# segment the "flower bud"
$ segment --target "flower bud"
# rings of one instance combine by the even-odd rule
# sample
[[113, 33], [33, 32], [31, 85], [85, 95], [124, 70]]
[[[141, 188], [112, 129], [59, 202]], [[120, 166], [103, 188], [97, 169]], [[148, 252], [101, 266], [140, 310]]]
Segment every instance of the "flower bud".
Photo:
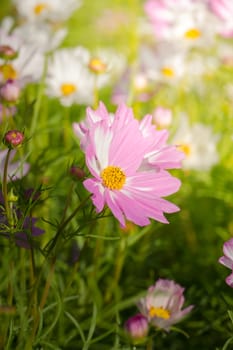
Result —
[[5, 135], [3, 139], [4, 144], [9, 148], [15, 148], [19, 146], [23, 143], [24, 139], [25, 138], [23, 133], [17, 130], [9, 130]]
[[20, 89], [19, 85], [17, 81], [12, 79], [10, 79], [6, 81], [6, 82], [0, 89], [0, 94], [1, 98], [7, 102], [9, 102], [13, 103], [17, 101], [19, 97], [20, 93]]
[[15, 195], [13, 191], [13, 189], [11, 189], [11, 190], [8, 194], [8, 202], [13, 203], [17, 202], [18, 200], [18, 196]]
[[69, 172], [70, 174], [73, 178], [73, 179], [77, 180], [81, 180], [85, 178], [86, 176], [86, 175], [83, 169], [77, 166], [73, 165], [70, 168]]
[[148, 321], [146, 317], [139, 313], [134, 316], [133, 316], [127, 320], [124, 326], [126, 332], [135, 344], [136, 343], [143, 341], [144, 339], [147, 335], [149, 330], [149, 326]]
[[11, 47], [7, 45], [0, 45], [0, 58], [4, 59], [5, 60], [10, 60], [16, 58], [18, 54], [17, 51], [16, 51]]
[[157, 107], [154, 112], [153, 115], [154, 122], [160, 127], [162, 128], [166, 128], [166, 127], [170, 126], [170, 125], [172, 121], [172, 111], [169, 109], [168, 109], [161, 107]]

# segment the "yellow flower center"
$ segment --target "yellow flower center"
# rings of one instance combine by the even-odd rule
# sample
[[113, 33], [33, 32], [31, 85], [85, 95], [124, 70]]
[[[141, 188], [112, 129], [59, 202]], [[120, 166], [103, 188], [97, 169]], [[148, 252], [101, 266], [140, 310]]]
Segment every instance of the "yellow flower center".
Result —
[[103, 62], [98, 58], [92, 58], [90, 61], [88, 66], [90, 70], [91, 70], [95, 73], [99, 74], [105, 72], [107, 67], [105, 63]]
[[47, 7], [48, 9], [48, 5], [45, 3], [38, 3], [34, 8], [34, 14], [36, 15], [40, 15]]
[[155, 307], [151, 306], [149, 312], [150, 317], [157, 317], [165, 319], [169, 319], [171, 315], [170, 316], [170, 312], [166, 309], [165, 309], [162, 307]]
[[60, 88], [63, 96], [68, 96], [74, 93], [77, 89], [77, 88], [74, 84], [64, 83], [66, 84], [62, 84]]
[[179, 146], [178, 144], [178, 149], [180, 149], [187, 157], [190, 156], [191, 152], [191, 146], [188, 144], [180, 144]]
[[112, 190], [118, 190], [122, 189], [123, 185], [124, 185], [126, 180], [126, 176], [122, 170], [118, 167], [114, 166], [108, 166], [101, 172], [102, 184], [106, 187]]
[[185, 32], [185, 35], [184, 35], [186, 39], [190, 39], [193, 40], [198, 39], [201, 35], [201, 31], [197, 30], [199, 29], [193, 28]]
[[0, 66], [0, 73], [4, 76], [2, 77], [6, 80], [11, 79], [16, 79], [18, 77], [18, 73], [17, 72], [11, 64], [5, 64]]
[[174, 77], [175, 74], [173, 69], [169, 67], [163, 67], [161, 70], [162, 74], [167, 77], [170, 78]]

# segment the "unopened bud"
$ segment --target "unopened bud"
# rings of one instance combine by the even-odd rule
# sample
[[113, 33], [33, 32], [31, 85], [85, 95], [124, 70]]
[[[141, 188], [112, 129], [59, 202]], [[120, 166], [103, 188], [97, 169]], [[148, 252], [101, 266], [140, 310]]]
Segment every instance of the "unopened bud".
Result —
[[85, 178], [86, 176], [86, 174], [83, 169], [77, 166], [73, 166], [75, 165], [71, 166], [69, 172], [72, 177], [77, 180], [81, 180]]
[[23, 133], [17, 130], [9, 130], [5, 135], [3, 141], [5, 145], [9, 148], [15, 148], [21, 145], [22, 145], [23, 142], [25, 138]]
[[134, 316], [133, 316], [127, 320], [124, 326], [126, 332], [133, 342], [134, 343], [138, 343], [143, 341], [148, 334], [149, 330], [149, 326], [148, 321], [146, 317], [139, 313]]
[[7, 45], [0, 45], [0, 58], [4, 59], [5, 60], [10, 60], [16, 58], [18, 54], [17, 51], [16, 51], [11, 47]]
[[13, 191], [11, 191], [8, 195], [8, 202], [14, 203], [18, 201], [18, 196], [15, 195]]
[[17, 101], [19, 97], [20, 93], [20, 89], [19, 85], [17, 81], [12, 79], [10, 79], [6, 81], [6, 82], [0, 89], [0, 94], [1, 98], [7, 102], [13, 103]]
[[159, 106], [155, 109], [153, 114], [153, 118], [156, 124], [157, 125], [161, 128], [165, 128], [170, 126], [172, 121], [172, 112], [170, 109], [164, 108]]

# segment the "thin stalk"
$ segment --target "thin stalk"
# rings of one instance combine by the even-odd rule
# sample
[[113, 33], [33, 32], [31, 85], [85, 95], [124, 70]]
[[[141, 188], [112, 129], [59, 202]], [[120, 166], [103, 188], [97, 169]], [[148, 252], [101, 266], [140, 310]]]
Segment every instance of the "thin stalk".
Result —
[[[48, 58], [49, 57], [45, 56], [45, 60], [43, 73], [40, 85], [39, 84], [39, 89], [35, 106], [34, 112], [32, 117], [32, 121], [30, 131], [30, 135], [33, 135], [37, 127], [38, 123], [39, 113], [41, 105], [44, 89], [44, 83], [46, 75], [48, 62]], [[32, 145], [32, 142], [29, 144]]]
[[118, 256], [116, 266], [115, 264], [115, 269], [112, 281], [112, 283], [108, 289], [107, 290], [105, 297], [105, 301], [108, 302], [111, 300], [113, 292], [117, 287], [121, 274], [124, 263], [125, 257], [125, 239], [122, 239], [120, 243], [119, 252], [117, 255]]
[[94, 100], [93, 107], [95, 110], [98, 106], [99, 102], [99, 93], [97, 83], [98, 75], [97, 77], [97, 73], [94, 78], [94, 88], [93, 92]]
[[13, 226], [13, 224], [12, 220], [13, 220], [9, 204], [8, 197], [7, 180], [8, 171], [8, 167], [11, 150], [12, 149], [8, 149], [5, 161], [4, 168], [3, 178], [2, 189], [4, 200], [5, 209], [8, 222], [11, 225], [9, 226]]
[[70, 108], [66, 107], [65, 110], [63, 121], [63, 131], [64, 145], [66, 149], [69, 149], [71, 145], [70, 128], [70, 116], [69, 114]]
[[55, 269], [56, 257], [53, 257], [51, 261], [49, 273], [46, 282], [43, 294], [41, 299], [39, 307], [41, 311], [44, 308], [48, 295], [51, 284], [52, 278], [54, 274]]
[[43, 309], [46, 303], [48, 296], [52, 280], [54, 274], [55, 268], [56, 257], [53, 257], [51, 261], [50, 268], [46, 282], [44, 289], [39, 306], [39, 310], [38, 308], [34, 308], [33, 311], [33, 315], [34, 323], [32, 332], [30, 337], [29, 338], [27, 343], [26, 344], [25, 350], [31, 350], [33, 346], [33, 344], [36, 334], [39, 325], [40, 319], [40, 312], [42, 312]]
[[[51, 246], [49, 247], [48, 254], [51, 252], [57, 243], [58, 239], [59, 239], [60, 235], [65, 228], [76, 215], [78, 212], [85, 204], [90, 197], [90, 195], [88, 195], [68, 217], [67, 219], [62, 222], [61, 223], [54, 238], [53, 238]], [[58, 248], [55, 249], [58, 250]]]

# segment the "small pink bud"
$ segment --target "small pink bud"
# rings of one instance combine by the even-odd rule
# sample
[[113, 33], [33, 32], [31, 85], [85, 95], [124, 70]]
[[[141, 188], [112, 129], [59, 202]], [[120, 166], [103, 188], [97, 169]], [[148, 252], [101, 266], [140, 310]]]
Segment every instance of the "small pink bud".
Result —
[[11, 47], [7, 45], [0, 45], [0, 58], [7, 60], [10, 60], [16, 58], [18, 54], [17, 51], [16, 51]]
[[153, 116], [154, 121], [156, 124], [157, 125], [162, 128], [166, 128], [166, 127], [170, 126], [172, 119], [172, 111], [169, 109], [161, 107], [157, 107], [154, 111]]
[[20, 93], [20, 88], [18, 82], [15, 80], [10, 79], [6, 81], [6, 82], [0, 89], [0, 94], [1, 98], [7, 102], [11, 102], [12, 103], [17, 101], [19, 97]]
[[23, 133], [17, 130], [9, 130], [5, 135], [3, 141], [5, 145], [9, 148], [15, 148], [23, 144], [24, 138], [25, 138]]
[[124, 326], [125, 330], [134, 343], [137, 343], [142, 341], [148, 335], [149, 329], [148, 321], [146, 317], [139, 313], [134, 316], [130, 317], [126, 322]]
[[69, 172], [72, 177], [77, 180], [81, 180], [85, 178], [86, 176], [86, 175], [83, 169], [77, 166], [73, 165], [70, 168]]

